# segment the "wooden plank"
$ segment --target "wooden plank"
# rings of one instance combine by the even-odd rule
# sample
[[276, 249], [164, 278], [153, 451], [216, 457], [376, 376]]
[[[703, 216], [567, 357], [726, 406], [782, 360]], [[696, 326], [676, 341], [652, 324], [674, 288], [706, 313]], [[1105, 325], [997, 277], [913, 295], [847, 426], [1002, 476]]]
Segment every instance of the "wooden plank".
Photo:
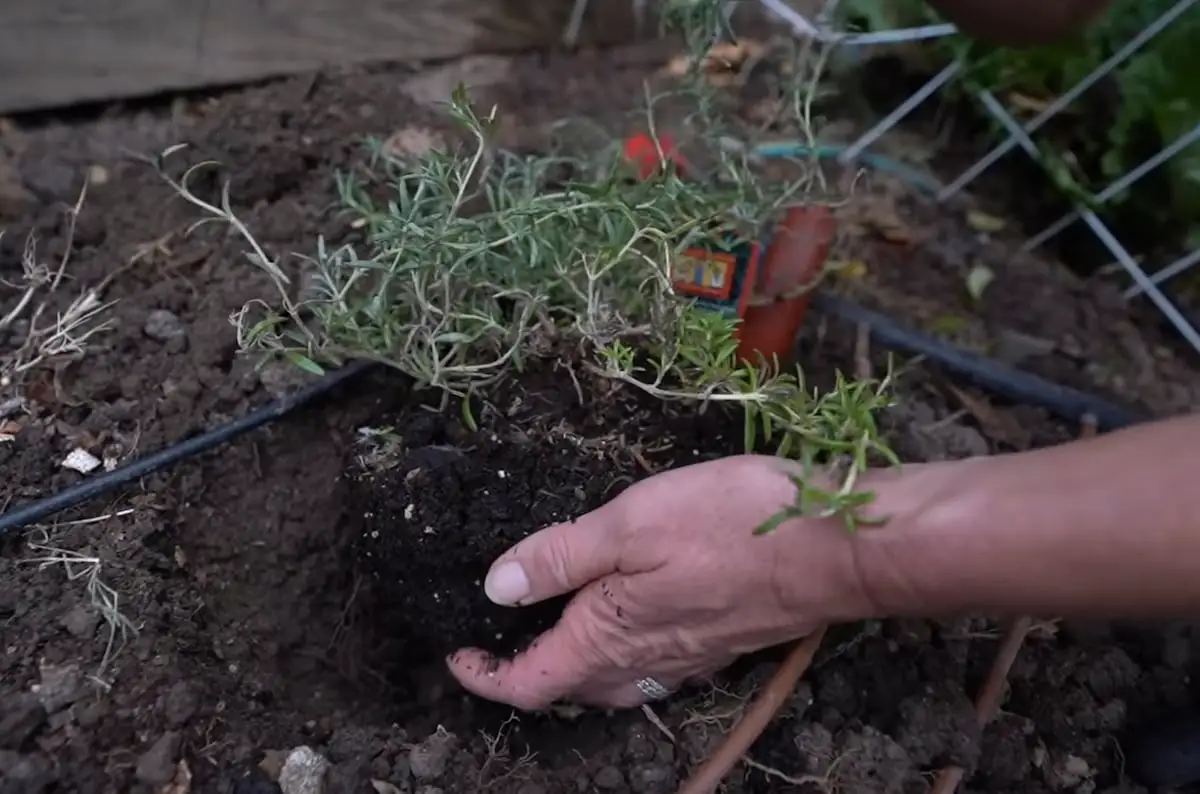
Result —
[[[373, 62], [437, 60], [481, 52], [500, 52], [551, 46], [557, 42], [570, 17], [572, 0], [207, 0], [1, 0], [0, 5], [0, 113], [48, 109], [82, 102], [127, 99], [168, 91], [220, 86], [309, 71], [327, 66]], [[634, 30], [631, 0], [591, 0], [579, 40], [585, 44], [607, 44], [630, 40]]]

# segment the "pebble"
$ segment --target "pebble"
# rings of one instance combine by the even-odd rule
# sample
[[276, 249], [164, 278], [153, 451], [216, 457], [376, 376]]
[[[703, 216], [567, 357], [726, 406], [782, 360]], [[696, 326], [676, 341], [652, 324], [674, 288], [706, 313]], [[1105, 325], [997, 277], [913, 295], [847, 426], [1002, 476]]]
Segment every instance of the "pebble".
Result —
[[617, 767], [609, 765], [602, 768], [594, 775], [593, 782], [597, 788], [604, 790], [613, 790], [621, 788], [625, 785], [624, 777], [621, 771]]
[[419, 781], [433, 781], [441, 777], [444, 773], [451, 754], [457, 743], [457, 735], [439, 728], [438, 732], [434, 733], [423, 742], [412, 747], [409, 753], [409, 763], [411, 774]]
[[626, 747], [626, 755], [635, 762], [645, 762], [654, 759], [656, 752], [655, 744], [642, 726], [638, 725], [630, 729]]
[[75, 606], [62, 616], [60, 620], [61, 625], [73, 636], [80, 639], [86, 639], [91, 637], [95, 631], [100, 619], [99, 615], [92, 609], [85, 605], [80, 604]]
[[136, 764], [135, 773], [138, 780], [149, 785], [157, 787], [162, 786], [171, 781], [175, 776], [177, 755], [179, 751], [182, 737], [178, 732], [168, 731], [161, 736], [149, 749], [140, 756]]
[[163, 713], [171, 728], [180, 728], [187, 724], [195, 715], [199, 709], [200, 699], [195, 687], [189, 682], [177, 682], [167, 693], [163, 701]]
[[39, 698], [48, 713], [53, 714], [69, 706], [84, 694], [84, 677], [78, 665], [71, 664], [67, 665], [45, 665], [40, 668], [40, 681], [31, 689]]
[[652, 764], [640, 764], [630, 769], [629, 780], [630, 788], [637, 794], [669, 794], [675, 790], [678, 782], [675, 770], [667, 765], [650, 763]]
[[324, 794], [329, 765], [325, 758], [308, 746], [298, 746], [290, 751], [283, 764], [278, 783], [283, 794]]
[[158, 309], [150, 312], [145, 321], [143, 328], [144, 333], [152, 339], [162, 342], [168, 342], [173, 340], [186, 338], [187, 331], [181, 319], [172, 312], [162, 309]]

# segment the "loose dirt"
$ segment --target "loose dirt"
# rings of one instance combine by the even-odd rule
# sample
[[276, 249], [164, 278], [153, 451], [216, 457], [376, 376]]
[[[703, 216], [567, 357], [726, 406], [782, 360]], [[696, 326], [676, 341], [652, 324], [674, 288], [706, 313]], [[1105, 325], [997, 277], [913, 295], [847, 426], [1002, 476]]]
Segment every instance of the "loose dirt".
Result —
[[[436, 656], [465, 639], [514, 644], [553, 613], [520, 622], [487, 606], [476, 585], [495, 552], [539, 526], [595, 507], [645, 471], [632, 449], [655, 468], [730, 452], [735, 444], [712, 416], [699, 424], [623, 395], [578, 395], [568, 373], [549, 371], [515, 384], [468, 431], [455, 408], [439, 417], [420, 409], [400, 378], [373, 372], [271, 426], [4, 541], [0, 567], [0, 786], [3, 792], [275, 792], [288, 751], [304, 745], [327, 762], [326, 792], [667, 792], [720, 739], [771, 667], [769, 653], [655, 710], [675, 743], [640, 713], [520, 716], [464, 696], [448, 682]], [[627, 102], [670, 53], [644, 47], [603, 55], [477, 61], [419, 73], [395, 69], [318, 75], [209, 98], [182, 98], [169, 108], [124, 108], [92, 121], [42, 119], [3, 126], [0, 276], [14, 284], [28, 233], [46, 263], [71, 254], [52, 312], [83, 290], [102, 286], [112, 327], [94, 337], [80, 361], [48, 361], [26, 374], [24, 407], [6, 417], [0, 504], [21, 504], [53, 493], [83, 477], [59, 465], [76, 446], [119, 464], [226, 422], [302, 380], [293, 371], [240, 358], [230, 318], [248, 299], [272, 297], [271, 284], [244, 260], [243, 244], [215, 225], [186, 234], [197, 215], [136, 157], [184, 140], [223, 164], [237, 214], [290, 272], [320, 233], [333, 244], [354, 239], [354, 230], [336, 211], [335, 173], [361, 163], [363, 136], [443, 129], [437, 110], [421, 102], [467, 71], [509, 116], [502, 131], [511, 145], [537, 146], [547, 120], [586, 113], [619, 132], [630, 125]], [[835, 631], [810, 674], [728, 791], [921, 792], [942, 763], [964, 764], [972, 792], [1135, 791], [1122, 775], [1121, 736], [1147, 718], [1191, 702], [1191, 632], [1044, 624], [1018, 659], [1002, 717], [982, 734], [971, 728], [970, 702], [995, 649], [996, 625], [974, 618], [945, 622], [896, 621]], [[965, 318], [951, 332], [986, 347], [1008, 329], [1051, 338], [1030, 366], [1169, 414], [1195, 401], [1197, 385], [1168, 338], [1140, 331], [1101, 292], [1044, 262], [1009, 271], [996, 253], [997, 278], [981, 303], [962, 296], [964, 261], [935, 256], [928, 237], [897, 243], [874, 227], [840, 242], [837, 257], [864, 261], [866, 277], [840, 286], [916, 325], [948, 313]], [[900, 381], [901, 405], [887, 417], [898, 450], [909, 460], [948, 458], [1060, 441], [1076, 433], [1031, 408], [998, 406], [918, 365]], [[854, 331], [814, 316], [804, 330], [803, 359], [818, 381], [855, 365]], [[959, 245], [980, 237], [958, 214], [937, 214], [897, 199], [889, 208], [902, 225]], [[72, 238], [62, 208], [75, 202], [85, 173], [92, 180]], [[1143, 379], [1111, 370], [1143, 355]], [[303, 751], [296, 751], [281, 774], [289, 791]], [[5, 287], [1, 315], [13, 307], [20, 288]], [[1128, 342], [1112, 343], [1113, 323], [1128, 324]], [[24, 334], [19, 326], [0, 341], [9, 350]]]

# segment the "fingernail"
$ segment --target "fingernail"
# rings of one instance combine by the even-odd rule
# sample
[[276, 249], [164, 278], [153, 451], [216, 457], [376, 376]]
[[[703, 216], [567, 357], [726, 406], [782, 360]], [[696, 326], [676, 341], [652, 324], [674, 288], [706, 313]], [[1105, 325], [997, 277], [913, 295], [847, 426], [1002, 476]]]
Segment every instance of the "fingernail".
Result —
[[485, 592], [490, 600], [499, 605], [515, 605], [522, 600], [528, 597], [530, 593], [530, 582], [521, 565], [516, 562], [506, 562], [492, 569], [487, 576], [484, 584]]

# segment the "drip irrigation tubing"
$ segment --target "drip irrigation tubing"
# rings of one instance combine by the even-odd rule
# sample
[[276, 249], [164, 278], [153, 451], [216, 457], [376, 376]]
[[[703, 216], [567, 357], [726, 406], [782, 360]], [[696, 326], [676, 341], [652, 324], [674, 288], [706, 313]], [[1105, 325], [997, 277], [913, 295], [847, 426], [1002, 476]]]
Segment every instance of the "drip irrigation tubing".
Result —
[[[1100, 430], [1114, 430], [1143, 420], [1132, 412], [1084, 392], [1071, 389], [958, 348], [902, 326], [884, 316], [846, 300], [817, 291], [811, 307], [822, 313], [867, 327], [882, 346], [906, 353], [919, 355], [982, 388], [1012, 400], [1042, 407], [1068, 421], [1078, 421], [1091, 414]], [[50, 496], [0, 513], [0, 541], [11, 532], [42, 522], [63, 510], [76, 506], [224, 444], [245, 433], [271, 423], [377, 364], [358, 360], [332, 372], [317, 381], [229, 423], [173, 445], [114, 470], [83, 481]], [[935, 184], [931, 179], [903, 165], [870, 153], [863, 153], [862, 162], [871, 168], [890, 173], [926, 192]], [[810, 156], [824, 159], [837, 157], [843, 149], [828, 145], [813, 149], [792, 143], [773, 143], [757, 148], [762, 157]]]
[[214, 449], [245, 433], [284, 417], [301, 406], [329, 392], [338, 385], [362, 373], [376, 363], [372, 361], [355, 361], [294, 392], [250, 412], [241, 418], [172, 445], [126, 465], [71, 486], [51, 496], [7, 511], [0, 515], [0, 541], [10, 532], [41, 522], [57, 513], [96, 498], [148, 475], [168, 468], [186, 459]]
[[[818, 291], [813, 297], [812, 307], [822, 313], [867, 326], [876, 340], [885, 347], [926, 358], [973, 384], [1012, 401], [1036, 405], [1069, 422], [1078, 423], [1090, 415], [1100, 431], [1110, 431], [1136, 423], [1140, 419], [1134, 412], [1108, 402], [1094, 395], [1063, 386], [905, 328], [883, 315], [827, 292]], [[859, 152], [854, 161], [872, 170], [888, 174], [927, 196], [936, 196], [942, 186], [932, 175], [885, 156], [870, 152]], [[753, 152], [764, 159], [796, 159], [841, 160], [847, 148], [834, 144], [809, 146], [793, 141], [777, 141], [757, 145]]]
[[1043, 408], [1067, 422], [1078, 423], [1091, 416], [1098, 429], [1107, 433], [1145, 420], [1136, 413], [1092, 394], [1064, 386], [941, 341], [934, 337], [908, 329], [881, 314], [829, 293], [818, 292], [813, 295], [812, 308], [823, 314], [852, 323], [865, 325], [873, 338], [885, 348], [925, 358], [947, 371], [987, 391], [1017, 403], [1024, 403]]

